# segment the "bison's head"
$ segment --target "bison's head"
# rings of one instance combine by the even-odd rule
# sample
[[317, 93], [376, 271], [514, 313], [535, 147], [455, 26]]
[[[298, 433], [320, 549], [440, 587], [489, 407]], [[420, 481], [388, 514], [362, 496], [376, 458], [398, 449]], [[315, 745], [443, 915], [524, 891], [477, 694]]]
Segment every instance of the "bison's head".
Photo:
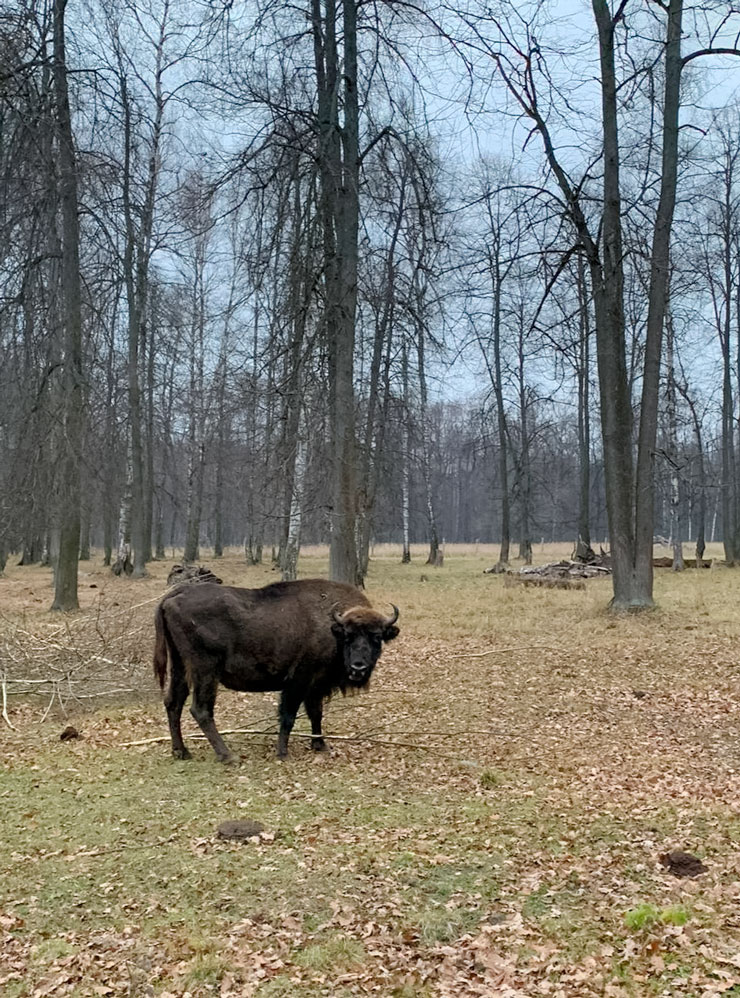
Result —
[[383, 642], [390, 641], [398, 635], [399, 629], [394, 625], [399, 615], [399, 610], [393, 603], [394, 614], [388, 618], [367, 606], [358, 606], [350, 608], [341, 614], [334, 611], [332, 630], [337, 638], [342, 653], [347, 683], [355, 687], [364, 686], [369, 681], [372, 671], [382, 651]]

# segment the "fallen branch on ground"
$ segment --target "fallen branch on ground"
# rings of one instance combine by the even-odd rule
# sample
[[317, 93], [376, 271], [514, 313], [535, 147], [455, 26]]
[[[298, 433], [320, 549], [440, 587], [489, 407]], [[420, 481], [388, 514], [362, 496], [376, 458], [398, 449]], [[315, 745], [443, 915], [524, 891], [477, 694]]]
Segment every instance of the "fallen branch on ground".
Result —
[[495, 647], [487, 651], [481, 652], [457, 654], [448, 656], [449, 659], [457, 659], [480, 658], [493, 654], [535, 650], [540, 651], [546, 651], [559, 652], [563, 649], [552, 646], [544, 646], [520, 645], [519, 646], [501, 647]]
[[[370, 736], [360, 734], [352, 735], [341, 735], [325, 734], [321, 736], [326, 740], [345, 741], [365, 741], [392, 746], [416, 748], [430, 750], [432, 746], [426, 746], [418, 743], [402, 742], [374, 738]], [[225, 729], [220, 731], [221, 735], [243, 734], [256, 736], [277, 737], [278, 731], [265, 731], [249, 729]], [[120, 747], [136, 747], [150, 744], [166, 742], [170, 740], [170, 735], [165, 735], [125, 743], [121, 743]], [[204, 734], [196, 732], [188, 734], [183, 734], [183, 738], [201, 740], [207, 738]], [[314, 738], [311, 733], [291, 732], [291, 738]]]

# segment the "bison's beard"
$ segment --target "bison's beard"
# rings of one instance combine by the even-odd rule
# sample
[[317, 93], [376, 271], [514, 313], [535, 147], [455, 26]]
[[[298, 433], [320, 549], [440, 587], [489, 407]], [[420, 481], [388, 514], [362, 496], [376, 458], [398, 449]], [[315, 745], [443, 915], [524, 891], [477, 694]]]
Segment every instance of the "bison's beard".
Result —
[[356, 695], [362, 691], [369, 688], [371, 678], [371, 674], [368, 674], [366, 678], [362, 680], [352, 680], [348, 677], [344, 678], [340, 687], [341, 691], [344, 696], [351, 695]]
[[350, 686], [359, 689], [366, 687], [370, 683], [371, 674], [369, 673], [362, 677], [348, 677], [347, 681]]

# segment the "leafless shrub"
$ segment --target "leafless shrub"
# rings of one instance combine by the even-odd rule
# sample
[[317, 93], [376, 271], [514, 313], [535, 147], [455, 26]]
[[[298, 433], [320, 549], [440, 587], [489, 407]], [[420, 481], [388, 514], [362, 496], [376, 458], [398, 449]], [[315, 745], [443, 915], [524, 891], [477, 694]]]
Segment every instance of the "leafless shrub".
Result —
[[70, 704], [116, 695], [130, 695], [142, 687], [143, 665], [148, 659], [151, 629], [148, 615], [137, 612], [144, 604], [110, 610], [102, 600], [91, 609], [72, 616], [29, 622], [27, 618], [12, 618], [0, 615], [0, 715], [10, 725], [6, 704], [9, 696], [38, 697], [45, 706], [44, 719], [55, 704], [65, 715]]

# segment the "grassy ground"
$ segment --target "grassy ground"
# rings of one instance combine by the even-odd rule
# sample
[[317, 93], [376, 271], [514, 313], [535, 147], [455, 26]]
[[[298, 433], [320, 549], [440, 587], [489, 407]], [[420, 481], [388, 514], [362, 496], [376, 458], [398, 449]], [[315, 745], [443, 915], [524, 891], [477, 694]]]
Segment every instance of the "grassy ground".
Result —
[[[253, 996], [257, 998], [491, 996], [740, 996], [740, 746], [737, 733], [740, 576], [727, 568], [656, 575], [657, 612], [615, 620], [606, 613], [610, 582], [589, 582], [586, 592], [505, 588], [501, 577], [484, 575], [496, 552], [485, 546], [448, 549], [444, 569], [426, 568], [419, 549], [411, 566], [400, 566], [396, 550], [377, 550], [367, 590], [376, 605], [399, 604], [401, 635], [384, 653], [369, 693], [329, 704], [326, 730], [356, 739], [336, 740], [330, 756], [312, 756], [304, 739], [293, 738], [287, 763], [274, 760], [274, 696], [222, 694], [217, 707], [218, 724], [269, 732], [226, 737], [243, 762], [236, 768], [220, 768], [206, 743], [194, 740], [192, 763], [172, 761], [167, 741], [128, 745], [165, 734], [165, 716], [150, 674], [153, 609], [171, 563], [154, 564], [152, 579], [137, 583], [113, 579], [95, 562], [82, 566], [82, 611], [64, 622], [49, 613], [50, 579], [44, 570], [11, 568], [0, 582], [0, 664], [11, 678], [33, 679], [59, 668], [56, 696], [48, 712], [50, 687], [38, 684], [38, 695], [8, 698], [12, 730], [0, 720], [0, 840], [4, 859], [0, 890], [0, 993], [5, 998], [51, 995]], [[258, 819], [267, 829], [259, 841], [227, 844], [214, 836], [220, 821], [239, 817]], [[700, 855], [708, 871], [694, 880], [675, 879], [658, 860], [675, 847]], [[275, 578], [267, 567], [247, 569], [235, 553], [218, 564], [225, 582], [258, 586]], [[302, 575], [326, 574], [326, 553], [309, 550]], [[61, 743], [58, 734], [71, 720], [82, 737]], [[566, 548], [538, 550], [539, 561], [568, 553]]]

